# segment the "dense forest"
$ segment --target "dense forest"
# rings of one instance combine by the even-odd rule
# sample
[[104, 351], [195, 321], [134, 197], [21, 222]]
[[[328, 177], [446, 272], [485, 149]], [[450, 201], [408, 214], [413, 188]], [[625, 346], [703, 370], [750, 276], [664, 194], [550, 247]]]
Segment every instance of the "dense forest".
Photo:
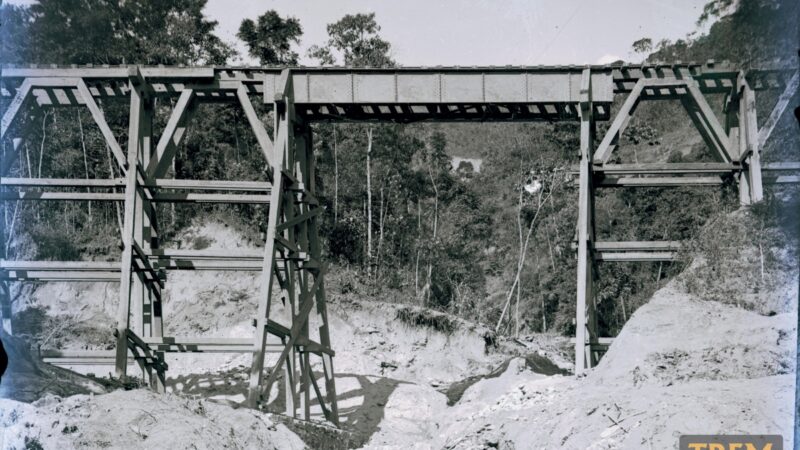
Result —
[[[576, 185], [572, 173], [579, 143], [578, 123], [363, 125], [365, 124], [314, 124], [319, 180], [327, 213], [322, 231], [330, 269], [332, 295], [355, 295], [389, 301], [423, 305], [496, 326], [501, 333], [555, 332], [574, 333]], [[236, 55], [233, 46], [214, 35], [216, 23], [202, 15], [206, 0], [145, 1], [43, 0], [29, 7], [1, 5], [0, 60], [4, 64], [157, 64], [222, 65]], [[748, 0], [712, 0], [698, 19], [698, 25], [713, 21], [707, 33], [655, 44], [647, 36], [631, 44], [647, 61], [684, 61], [727, 60], [743, 69], [773, 63], [796, 64], [798, 2]], [[625, 189], [602, 192], [597, 201], [597, 230], [599, 240], [698, 240], [706, 223], [739, 207], [737, 189], [731, 182], [722, 188]], [[9, 256], [21, 259], [101, 259], [118, 257], [119, 211], [114, 204], [5, 204], [3, 212], [8, 235], [4, 246]], [[86, 110], [58, 110], [24, 118], [30, 136], [10, 172], [19, 176], [108, 178], [115, 175], [110, 153]], [[232, 105], [202, 105], [177, 156], [170, 176], [194, 179], [262, 179], [264, 161], [242, 112]], [[677, 105], [643, 105], [624, 136], [619, 157], [627, 162], [701, 160], [709, 153]], [[686, 265], [675, 263], [602, 265], [596, 301], [601, 311], [601, 335], [614, 335], [651, 293]], [[404, 64], [392, 58], [391, 43], [382, 38], [379, 18], [372, 14], [347, 15], [327, 26], [328, 40], [312, 46], [307, 55], [321, 65], [388, 67]], [[295, 49], [304, 32], [300, 20], [269, 11], [242, 22], [237, 36], [262, 66], [296, 65], [299, 56]], [[266, 223], [264, 208], [241, 206], [195, 207], [160, 208], [166, 241], [197, 220], [221, 220], [257, 242]], [[126, 142], [127, 105], [108, 101], [101, 105], [120, 142]], [[451, 166], [452, 156], [482, 158], [480, 171]], [[156, 132], [163, 128], [171, 105], [157, 105]], [[775, 145], [774, 158], [792, 149]], [[724, 99], [718, 97], [711, 105], [720, 110]]]

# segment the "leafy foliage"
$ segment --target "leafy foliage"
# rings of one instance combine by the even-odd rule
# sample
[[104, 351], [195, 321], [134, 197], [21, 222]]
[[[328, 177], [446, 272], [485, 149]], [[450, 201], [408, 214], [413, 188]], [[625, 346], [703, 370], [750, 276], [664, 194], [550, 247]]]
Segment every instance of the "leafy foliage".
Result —
[[299, 43], [302, 30], [299, 20], [293, 17], [281, 18], [276, 11], [270, 10], [257, 18], [257, 23], [250, 19], [243, 20], [236, 35], [248, 46], [248, 53], [253, 57], [258, 59], [262, 65], [297, 65], [299, 54], [291, 50], [291, 42]]
[[340, 21], [327, 25], [327, 31], [329, 35], [329, 40], [325, 46], [312, 46], [309, 51], [309, 56], [320, 60], [321, 64], [325, 65], [334, 64], [336, 60], [335, 52], [341, 53], [345, 65], [355, 67], [390, 67], [396, 65], [389, 55], [391, 45], [378, 35], [380, 28], [375, 19], [375, 13], [365, 14], [345, 15]]

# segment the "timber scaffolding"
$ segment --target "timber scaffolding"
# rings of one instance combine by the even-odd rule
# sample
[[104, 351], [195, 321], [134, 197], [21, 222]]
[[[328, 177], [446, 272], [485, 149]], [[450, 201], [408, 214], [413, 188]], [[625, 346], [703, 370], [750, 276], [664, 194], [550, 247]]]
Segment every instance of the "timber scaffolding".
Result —
[[[762, 199], [762, 181], [797, 182], [800, 161], [762, 167], [758, 152], [797, 88], [797, 74], [781, 70], [740, 72], [721, 63], [626, 66], [509, 67], [354, 69], [350, 68], [104, 67], [5, 67], [0, 76], [3, 143], [10, 142], [0, 167], [0, 199], [6, 202], [23, 200], [108, 201], [124, 203], [121, 262], [10, 261], [0, 252], [0, 303], [5, 331], [12, 332], [9, 281], [120, 281], [116, 351], [109, 355], [102, 352], [50, 352], [45, 360], [66, 363], [114, 361], [118, 378], [126, 377], [129, 355], [133, 357], [154, 390], [165, 391], [165, 352], [237, 352], [253, 354], [247, 402], [250, 407], [264, 405], [279, 374], [284, 374], [287, 415], [309, 419], [313, 401], [328, 421], [339, 423], [326, 306], [318, 219], [322, 210], [316, 195], [311, 122], [360, 121], [411, 123], [421, 121], [580, 121], [577, 311], [576, 316], [576, 375], [597, 363], [609, 339], [598, 336], [593, 286], [598, 261], [672, 261], [680, 242], [597, 242], [594, 238], [594, 194], [599, 187], [720, 185], [725, 175], [738, 181], [743, 205]], [[254, 315], [254, 338], [232, 339], [163, 336], [162, 293], [169, 270], [261, 271], [263, 291]], [[39, 113], [43, 107], [88, 107], [123, 175], [114, 179], [44, 179], [7, 177], [24, 139], [20, 116]], [[165, 179], [198, 102], [227, 102], [240, 105], [264, 155], [269, 181], [189, 180]], [[199, 251], [159, 248], [156, 205], [173, 202], [262, 204], [269, 210], [263, 252]], [[610, 157], [640, 100], [680, 99], [718, 163], [610, 164]], [[118, 142], [107, 122], [100, 102], [110, 98], [127, 99], [130, 109], [127, 146]], [[754, 91], [775, 88], [784, 91], [764, 129], [757, 129]], [[292, 308], [292, 323], [284, 325], [270, 319], [275, 281]], [[161, 136], [154, 135], [152, 124], [155, 98], [177, 98]], [[724, 125], [720, 124], [704, 97], [709, 94], [726, 94]], [[275, 135], [270, 137], [251, 100], [261, 101], [273, 114]], [[319, 384], [311, 368], [311, 355], [322, 359], [324, 384]], [[610, 128], [595, 149], [596, 122], [611, 120]], [[264, 380], [265, 352], [280, 354]], [[611, 107], [616, 94], [628, 97], [612, 121]], [[317, 334], [310, 335], [310, 312], [316, 313]], [[774, 170], [783, 175], [762, 179], [762, 170]], [[278, 344], [267, 345], [267, 335], [276, 336]], [[5, 236], [4, 222], [0, 220], [0, 238]]]

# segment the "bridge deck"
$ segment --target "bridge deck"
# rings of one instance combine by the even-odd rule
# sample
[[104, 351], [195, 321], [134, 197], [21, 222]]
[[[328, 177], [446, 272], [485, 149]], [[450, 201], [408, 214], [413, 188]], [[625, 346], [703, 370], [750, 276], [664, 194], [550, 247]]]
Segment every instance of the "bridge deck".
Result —
[[[581, 73], [587, 67], [592, 70], [592, 98], [595, 120], [609, 120], [614, 94], [629, 92], [639, 78], [693, 78], [704, 93], [726, 93], [735, 85], [739, 72], [725, 64], [703, 64], [589, 66], [460, 67], [361, 69], [338, 67], [309, 68], [303, 67], [292, 68], [292, 90], [297, 113], [307, 121], [365, 121], [410, 122], [424, 120], [453, 121], [535, 121], [578, 120]], [[275, 95], [281, 88], [281, 68], [255, 67], [161, 67], [135, 66], [106, 67], [53, 67], [3, 68], [0, 74], [0, 98], [8, 101], [20, 87], [25, 79], [43, 82], [34, 86], [32, 92], [39, 105], [71, 106], [85, 102], [73, 86], [59, 85], [58, 80], [83, 79], [92, 96], [99, 98], [128, 96], [131, 78], [144, 82], [151, 94], [157, 96], [176, 96], [188, 88], [205, 101], [236, 102], [238, 86], [244, 86], [248, 94], [262, 96], [269, 108]], [[747, 75], [755, 87], [774, 88], [785, 82], [779, 71], [755, 71]]]

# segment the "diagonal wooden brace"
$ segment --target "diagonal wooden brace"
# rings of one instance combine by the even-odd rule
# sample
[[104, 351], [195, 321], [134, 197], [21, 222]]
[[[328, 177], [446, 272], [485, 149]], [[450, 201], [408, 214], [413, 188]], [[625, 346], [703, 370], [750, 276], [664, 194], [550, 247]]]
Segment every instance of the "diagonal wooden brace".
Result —
[[280, 372], [280, 368], [286, 360], [290, 352], [295, 345], [300, 335], [301, 330], [308, 320], [308, 317], [314, 305], [314, 297], [317, 290], [320, 286], [322, 279], [321, 273], [315, 280], [310, 290], [301, 295], [300, 302], [301, 300], [300, 310], [293, 320], [289, 338], [285, 346], [267, 379], [262, 392], [269, 392], [269, 389], [276, 380]]

